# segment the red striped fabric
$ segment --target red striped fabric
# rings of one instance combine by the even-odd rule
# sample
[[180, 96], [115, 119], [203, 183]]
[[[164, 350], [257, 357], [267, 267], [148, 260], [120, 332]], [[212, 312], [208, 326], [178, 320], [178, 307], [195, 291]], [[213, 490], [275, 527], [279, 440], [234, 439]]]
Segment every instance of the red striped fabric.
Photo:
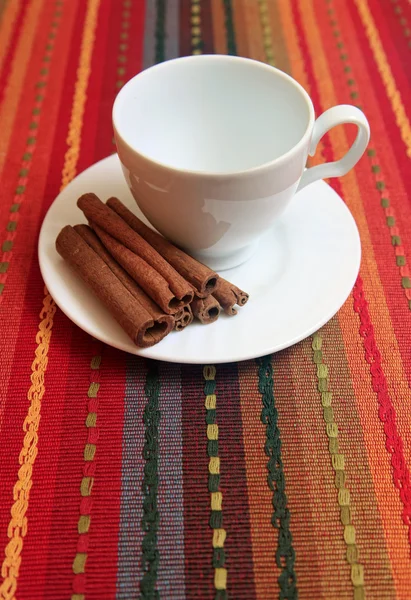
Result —
[[[411, 248], [410, 158], [411, 154], [411, 4], [406, 0], [291, 0], [7, 0], [0, 3], [0, 314], [1, 375], [0, 380], [0, 532], [1, 564], [0, 598], [5, 600], [145, 598], [258, 599], [408, 599], [411, 570], [410, 412]], [[360, 276], [352, 293], [337, 315], [314, 336], [275, 356], [236, 365], [166, 367], [127, 356], [89, 337], [57, 310], [42, 281], [37, 260], [37, 240], [43, 217], [62, 187], [89, 166], [115, 151], [110, 113], [118, 89], [143, 68], [178, 54], [229, 52], [261, 60], [289, 72], [307, 88], [318, 114], [336, 102], [360, 105], [370, 122], [372, 134], [369, 150], [351, 174], [331, 182], [354, 215], [361, 235], [363, 256]], [[345, 152], [354, 137], [350, 127], [324, 135], [316, 161], [333, 160]]]

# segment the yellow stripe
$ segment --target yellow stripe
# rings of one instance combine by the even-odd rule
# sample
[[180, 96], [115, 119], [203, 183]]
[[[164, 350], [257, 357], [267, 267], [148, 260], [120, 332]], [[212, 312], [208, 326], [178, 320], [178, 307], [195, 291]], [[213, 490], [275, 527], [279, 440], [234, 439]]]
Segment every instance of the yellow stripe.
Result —
[[[23, 426], [25, 437], [19, 459], [21, 465], [13, 495], [14, 503], [11, 509], [11, 518], [8, 529], [9, 541], [5, 549], [5, 557], [2, 567], [3, 582], [0, 588], [0, 596], [2, 600], [15, 600], [16, 591], [24, 539], [27, 532], [28, 524], [26, 515], [28, 508], [29, 493], [31, 488], [33, 467], [38, 451], [38, 431], [40, 419], [41, 401], [45, 392], [44, 378], [47, 367], [49, 348], [56, 306], [45, 287], [43, 305], [40, 315], [41, 320], [36, 338], [37, 347], [35, 351], [35, 358], [32, 365], [31, 385], [27, 396], [30, 404]], [[67, 142], [70, 147], [66, 153], [62, 176], [62, 189], [74, 178], [80, 149], [84, 110], [86, 99], [86, 92], [89, 80], [91, 59], [94, 43], [100, 0], [89, 0], [83, 32], [78, 71]], [[91, 491], [91, 483], [85, 481], [84, 485]]]
[[407, 156], [411, 159], [411, 126], [404, 107], [400, 93], [396, 86], [395, 80], [382, 45], [380, 37], [367, 2], [367, 0], [354, 0], [367, 35], [368, 41], [383, 82], [386, 92], [391, 104], [392, 109], [395, 115], [396, 122], [400, 131], [402, 139], [406, 147]]
[[226, 590], [227, 584], [227, 570], [224, 568], [216, 568], [215, 570], [215, 574], [214, 583], [216, 590]]
[[217, 457], [210, 457], [209, 466], [209, 470], [210, 474], [220, 474], [220, 459], [217, 455]]
[[215, 492], [211, 493], [211, 510], [216, 511], [221, 511], [222, 509], [222, 493], [220, 492]]
[[[88, 556], [88, 552], [76, 552], [73, 562], [72, 569], [74, 574], [77, 575], [86, 571], [86, 564]], [[81, 514], [78, 520], [78, 533], [83, 536], [88, 533], [91, 522], [91, 515]], [[94, 482], [94, 477], [83, 477], [80, 488], [80, 493], [82, 497], [90, 496]], [[93, 461], [96, 453], [96, 445], [87, 442], [84, 449], [84, 460], [89, 463]], [[87, 394], [89, 398], [96, 398], [100, 387], [99, 382], [90, 382]], [[97, 412], [89, 412], [85, 425], [88, 429], [96, 427], [97, 421]], [[101, 363], [102, 356], [98, 354], [92, 357], [90, 368], [94, 371], [98, 371]], [[78, 600], [78, 594], [73, 593], [70, 600]], [[91, 419], [88, 418], [91, 415], [93, 415]], [[97, 409], [97, 405], [95, 405], [95, 410]]]
[[[374, 332], [377, 344], [381, 353], [389, 391], [394, 403], [398, 419], [397, 425], [404, 442], [404, 451], [409, 452], [411, 446], [408, 440], [409, 436], [403, 424], [407, 422], [407, 404], [411, 399], [411, 393], [407, 384], [407, 380], [381, 280], [378, 269], [366, 215], [359, 188], [358, 181], [355, 168], [346, 175], [340, 179], [343, 195], [360, 231], [363, 252], [362, 257], [361, 274], [363, 281], [372, 323], [379, 323]], [[321, 40], [321, 36], [315, 16], [312, 0], [299, 0], [300, 12], [303, 17], [302, 22], [310, 54], [316, 58], [313, 62], [314, 75], [317, 83], [321, 104], [326, 107], [336, 105], [338, 101], [335, 92], [332, 77]], [[342, 156], [348, 151], [349, 145], [345, 129], [336, 127], [330, 130], [329, 135], [333, 151], [336, 156]]]
[[[381, 353], [389, 391], [397, 413], [397, 426], [404, 443], [404, 454], [410, 453], [409, 432], [406, 428], [408, 407], [411, 398], [409, 389], [382, 284], [378, 270], [355, 168], [340, 180], [343, 194], [359, 228], [363, 250], [361, 271], [371, 322], [380, 324], [374, 331], [377, 345]], [[310, 55], [315, 57], [313, 67], [321, 104], [325, 106], [332, 106], [338, 103], [333, 85], [333, 81], [314, 11], [312, 0], [299, 0], [299, 9]], [[402, 507], [398, 496], [392, 486], [388, 488], [381, 484], [382, 479], [388, 486], [392, 481], [391, 473], [386, 471], [384, 463], [384, 468], [371, 470], [379, 508], [390, 545], [388, 550], [393, 558], [392, 547], [399, 548], [403, 556], [408, 555], [406, 535], [406, 528], [400, 519], [392, 520], [389, 515], [394, 512], [400, 514]], [[353, 311], [352, 298], [340, 308], [339, 319], [351, 371], [355, 367], [362, 372], [362, 379], [360, 383], [353, 379], [356, 392], [362, 391], [369, 396], [370, 401], [375, 401], [375, 395], [369, 381], [370, 374], [368, 365], [357, 359], [364, 351], [358, 331], [359, 324], [358, 317]], [[332, 149], [336, 156], [340, 156], [346, 153], [349, 147], [347, 136], [342, 128], [334, 128], [329, 132]], [[366, 427], [363, 432], [366, 439], [365, 447], [370, 465], [374, 465], [373, 450], [376, 443], [375, 436], [368, 434]], [[396, 584], [405, 582], [406, 576], [403, 569], [397, 568], [395, 560], [391, 564]], [[363, 424], [369, 417], [362, 407], [362, 402], [357, 402]], [[383, 443], [383, 437], [377, 443]]]
[[[390, 234], [392, 245], [395, 246], [395, 254], [396, 264], [400, 278], [400, 282], [403, 286], [403, 295], [410, 310], [411, 304], [409, 297], [408, 290], [404, 284], [404, 277], [408, 276], [408, 267], [406, 254], [403, 246], [397, 241], [402, 235], [397, 225], [395, 211], [392, 205], [390, 194], [385, 185], [385, 177], [383, 169], [379, 163], [376, 149], [370, 147], [367, 152], [368, 159], [371, 164], [371, 172], [375, 182], [376, 188], [380, 197], [380, 203], [386, 216], [386, 224]], [[346, 81], [351, 91], [351, 98], [355, 95], [359, 102], [360, 96], [359, 88], [351, 77]], [[337, 19], [335, 18], [330, 23], [331, 29], [334, 35], [338, 34], [338, 44], [342, 44], [342, 39], [340, 33]], [[340, 57], [344, 66], [344, 72], [351, 69], [349, 62], [348, 54], [344, 53]], [[329, 5], [328, 13], [333, 12], [336, 17], [331, 1]]]
[[317, 381], [323, 409], [323, 416], [326, 427], [326, 432], [329, 439], [329, 450], [335, 475], [334, 483], [338, 491], [338, 501], [340, 508], [340, 516], [343, 527], [343, 533], [346, 546], [346, 558], [351, 570], [351, 580], [354, 587], [354, 595], [355, 599], [365, 598], [364, 583], [364, 567], [358, 561], [358, 548], [355, 542], [356, 532], [351, 522], [350, 494], [346, 486], [345, 457], [339, 453], [338, 434], [338, 427], [334, 420], [334, 414], [332, 406], [332, 393], [329, 389], [328, 372], [328, 367], [323, 361], [321, 337], [318, 333], [314, 335], [312, 343], [313, 361], [317, 368]]
[[[214, 557], [223, 556], [223, 559], [220, 565], [215, 567], [214, 574], [214, 585], [216, 590], [225, 590], [227, 585], [227, 571], [223, 566], [225, 561], [224, 556], [224, 544], [226, 539], [226, 531], [219, 526], [220, 524], [215, 523], [211, 525], [213, 528], [213, 536], [212, 540], [213, 552]], [[210, 493], [210, 506], [212, 513], [221, 515], [223, 496], [220, 491], [214, 491]], [[220, 473], [220, 457], [209, 455], [209, 464], [208, 468], [211, 482], [213, 477], [219, 477]], [[207, 438], [209, 442], [214, 441], [218, 439], [218, 426], [210, 423], [207, 427]], [[216, 371], [215, 366], [205, 366], [203, 370], [203, 376], [206, 381], [215, 381]], [[205, 407], [207, 411], [215, 411], [216, 407], [216, 394], [207, 394], [205, 400]]]
[[275, 66], [274, 54], [273, 50], [272, 39], [272, 32], [270, 22], [270, 18], [268, 10], [267, 1], [265, 0], [258, 0], [260, 16], [260, 20], [262, 31], [262, 35], [263, 43], [265, 54], [265, 61], [272, 66]]
[[61, 191], [75, 177], [78, 160], [80, 152], [84, 111], [87, 97], [86, 93], [90, 76], [92, 52], [94, 47], [95, 35], [100, 0], [89, 0], [83, 33], [79, 65], [77, 71], [77, 78], [75, 89], [69, 130], [67, 139], [68, 149], [65, 155], [65, 162], [62, 176]]
[[213, 548], [222, 548], [224, 545], [226, 537], [226, 531], [223, 529], [215, 529], [213, 532], [213, 540], [212, 542]]
[[38, 441], [38, 432], [40, 420], [41, 400], [45, 393], [44, 378], [48, 360], [47, 356], [51, 334], [50, 324], [57, 308], [48, 294], [43, 301], [43, 306], [40, 316], [41, 320], [36, 338], [37, 346], [32, 366], [31, 383], [27, 396], [29, 401], [29, 409], [23, 424], [25, 435], [22, 448], [19, 457], [20, 468], [18, 472], [18, 479], [13, 490], [14, 503], [11, 509], [11, 518], [8, 528], [8, 535], [9, 541], [5, 549], [5, 558], [2, 565], [2, 574], [3, 580], [0, 590], [0, 597], [5, 600], [14, 600], [17, 587], [17, 582], [21, 561], [21, 554], [23, 547], [23, 539], [27, 533], [28, 523], [26, 515], [28, 508], [30, 490], [32, 486], [32, 475], [33, 467], [38, 451], [37, 445]]
[[201, 9], [200, 0], [192, 0], [191, 9], [191, 46], [193, 55], [202, 55], [202, 50], [199, 46], [202, 40], [201, 23]]
[[[191, 5], [191, 16], [190, 20], [191, 28], [191, 48], [193, 56], [202, 54], [201, 44], [202, 42], [201, 19], [201, 7], [200, 0], [192, 0]], [[227, 571], [223, 568], [215, 568], [214, 575], [214, 585], [216, 590], [225, 590], [227, 583]], [[225, 530], [221, 529], [213, 529], [213, 546], [214, 552], [218, 552], [219, 549], [223, 549], [226, 536]], [[211, 511], [222, 511], [222, 495], [220, 491], [210, 493]], [[209, 472], [211, 476], [219, 476], [220, 470], [220, 458], [215, 456], [210, 456], [209, 463]], [[218, 440], [218, 425], [214, 423], [207, 425], [207, 437], [209, 441], [214, 441]], [[203, 376], [206, 381], [211, 381], [215, 379], [216, 369], [214, 366], [206, 366], [203, 370]], [[216, 409], [216, 394], [208, 394], [205, 399], [205, 407], [207, 411]], [[214, 18], [214, 34], [216, 22]]]

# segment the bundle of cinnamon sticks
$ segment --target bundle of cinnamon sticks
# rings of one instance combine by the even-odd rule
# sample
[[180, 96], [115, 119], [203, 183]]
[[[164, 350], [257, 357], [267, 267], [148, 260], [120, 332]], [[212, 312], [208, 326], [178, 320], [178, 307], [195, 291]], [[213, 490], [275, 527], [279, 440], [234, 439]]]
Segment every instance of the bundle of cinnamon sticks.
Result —
[[217, 320], [222, 310], [230, 316], [237, 314], [236, 306], [243, 306], [248, 300], [249, 295], [224, 279], [148, 227], [116, 198], [110, 198], [105, 205], [95, 194], [89, 193], [78, 198], [77, 204], [88, 220], [89, 225], [65, 226], [56, 238], [56, 249], [92, 290], [138, 347], [149, 347], [159, 342], [173, 330], [181, 331], [196, 318], [205, 325]]

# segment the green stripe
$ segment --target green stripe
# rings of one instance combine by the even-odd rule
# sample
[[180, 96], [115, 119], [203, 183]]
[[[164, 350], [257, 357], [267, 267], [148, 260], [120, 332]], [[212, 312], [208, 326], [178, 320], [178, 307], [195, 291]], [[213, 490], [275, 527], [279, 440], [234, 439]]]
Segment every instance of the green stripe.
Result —
[[159, 593], [156, 589], [157, 575], [160, 557], [157, 545], [158, 539], [159, 513], [157, 505], [158, 493], [158, 461], [159, 443], [158, 439], [160, 418], [159, 401], [160, 390], [161, 386], [157, 362], [150, 362], [146, 379], [145, 392], [147, 400], [143, 417], [145, 429], [145, 443], [143, 449], [143, 456], [145, 461], [144, 474], [142, 487], [143, 497], [143, 507], [142, 528], [144, 532], [142, 543], [142, 567], [143, 575], [140, 584], [141, 596], [142, 600], [159, 600]]
[[282, 460], [280, 431], [278, 425], [278, 413], [275, 403], [275, 399], [273, 391], [273, 370], [270, 355], [257, 360], [258, 368], [259, 388], [262, 398], [263, 408], [261, 414], [261, 421], [266, 427], [266, 439], [264, 450], [269, 459], [267, 463], [268, 475], [267, 482], [273, 494], [272, 503], [274, 510], [271, 521], [273, 527], [279, 530], [278, 543], [275, 557], [277, 566], [281, 571], [278, 581], [280, 589], [279, 599], [298, 600], [298, 591], [296, 585], [296, 574], [294, 569], [295, 559], [295, 553], [292, 542], [292, 535], [290, 529], [290, 513], [287, 506], [287, 497], [285, 491], [285, 478]]
[[[143, 574], [140, 584], [141, 600], [159, 600], [160, 596], [156, 586], [160, 556], [158, 548], [158, 531], [160, 515], [158, 509], [158, 482], [159, 424], [160, 420], [159, 399], [161, 386], [158, 365], [155, 361], [149, 361], [145, 387], [145, 392], [147, 400], [143, 417], [145, 428], [145, 442], [143, 450], [143, 456], [145, 461], [144, 474], [142, 487], [143, 497], [143, 507], [142, 528], [144, 532], [142, 543], [142, 570]], [[156, 0], [155, 49], [155, 64], [165, 61], [166, 11], [166, 0]]]
[[[213, 556], [212, 560], [213, 568], [225, 568], [226, 558], [224, 547], [217, 547], [213, 549]], [[223, 514], [222, 510], [212, 510], [210, 516], [209, 524], [212, 529], [218, 529], [223, 527]], [[208, 478], [208, 488], [211, 494], [220, 491], [220, 475], [209, 473]], [[204, 387], [204, 392], [205, 396], [214, 395], [216, 391], [216, 385], [215, 374], [212, 379], [206, 379]], [[206, 415], [205, 420], [207, 425], [216, 423], [216, 409], [206, 409]], [[225, 590], [216, 590], [214, 600], [227, 600], [227, 591]], [[208, 453], [209, 457], [218, 456], [218, 452], [214, 454], [210, 452], [210, 448], [208, 448]], [[205, 366], [203, 373], [205, 373], [207, 368]], [[209, 367], [214, 370], [215, 370], [215, 367]], [[217, 442], [217, 440], [211, 440]]]
[[166, 14], [166, 0], [157, 0], [156, 4], [157, 16], [155, 31], [155, 63], [162, 63], [165, 59], [165, 42]]
[[155, 62], [155, 29], [157, 20], [156, 3], [157, 0], [145, 0], [145, 11], [144, 34], [144, 42], [143, 65], [144, 69], [151, 67]]
[[227, 49], [229, 55], [237, 55], [237, 51], [235, 33], [233, 17], [233, 13], [231, 0], [223, 0], [224, 9], [225, 17], [225, 25], [227, 41]]
[[[295, 553], [292, 542], [292, 535], [290, 529], [290, 513], [287, 506], [287, 497], [285, 491], [285, 480], [281, 452], [281, 440], [278, 425], [278, 417], [273, 390], [273, 372], [271, 360], [271, 355], [257, 360], [259, 380], [259, 391], [262, 396], [263, 407], [261, 415], [262, 423], [266, 425], [266, 441], [264, 449], [266, 454], [269, 458], [267, 465], [268, 473], [267, 482], [273, 494], [272, 502], [274, 510], [271, 521], [273, 526], [279, 530], [277, 549], [275, 557], [277, 566], [281, 571], [278, 581], [280, 590], [279, 595], [280, 600], [298, 600], [298, 592], [296, 584], [297, 579], [294, 567], [295, 563]], [[236, 56], [237, 52], [231, 0], [223, 0], [225, 12], [225, 22], [228, 53]]]

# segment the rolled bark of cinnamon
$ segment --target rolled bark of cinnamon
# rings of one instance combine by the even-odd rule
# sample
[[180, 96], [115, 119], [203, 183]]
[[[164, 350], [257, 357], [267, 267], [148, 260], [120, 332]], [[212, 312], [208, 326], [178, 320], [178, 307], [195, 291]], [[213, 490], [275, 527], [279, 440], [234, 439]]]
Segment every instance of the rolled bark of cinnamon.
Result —
[[200, 297], [206, 297], [214, 292], [219, 277], [215, 272], [175, 246], [159, 234], [146, 225], [135, 215], [118, 199], [113, 197], [107, 201], [107, 205], [114, 211], [136, 232], [142, 237], [184, 277], [189, 282], [196, 288], [196, 294]]
[[218, 301], [211, 295], [205, 298], [201, 298], [195, 297], [192, 302], [191, 305], [194, 317], [200, 320], [201, 323], [205, 324], [209, 324], [217, 320], [219, 316], [221, 311], [221, 307]]
[[131, 251], [139, 256], [162, 276], [168, 284], [170, 289], [177, 299], [183, 301], [183, 304], [188, 304], [193, 298], [192, 292], [189, 284], [145, 239], [130, 227], [118, 214], [105, 204], [95, 195], [95, 194], [89, 193], [81, 196], [77, 202], [78, 207], [82, 210], [88, 220], [93, 222], [104, 231]]
[[83, 239], [98, 255], [109, 267], [114, 274], [120, 281], [148, 312], [156, 323], [165, 323], [167, 327], [166, 335], [174, 328], [174, 317], [161, 311], [158, 306], [117, 262], [104, 246], [92, 229], [88, 225], [82, 224], [74, 226], [74, 229]]
[[236, 315], [237, 311], [234, 307], [234, 305], [243, 306], [248, 302], [249, 295], [233, 284], [220, 277], [218, 281], [217, 287], [213, 294], [223, 309], [225, 313], [231, 316]]
[[114, 238], [92, 221], [90, 221], [90, 225], [96, 233], [107, 250], [114, 258], [141, 287], [158, 305], [162, 310], [168, 314], [174, 314], [185, 305], [185, 301], [177, 298], [171, 291], [167, 281], [153, 268], [138, 255], [134, 253], [116, 239]]
[[148, 312], [133, 295], [129, 292], [104, 261], [71, 226], [65, 226], [56, 239], [56, 248], [59, 253], [70, 265], [77, 274], [92, 290], [137, 346], [144, 348], [152, 346], [164, 338], [169, 331], [168, 323], [156, 323]]
[[174, 327], [175, 331], [182, 331], [186, 327], [192, 323], [194, 317], [190, 306], [186, 306], [178, 312], [175, 316], [175, 325]]

